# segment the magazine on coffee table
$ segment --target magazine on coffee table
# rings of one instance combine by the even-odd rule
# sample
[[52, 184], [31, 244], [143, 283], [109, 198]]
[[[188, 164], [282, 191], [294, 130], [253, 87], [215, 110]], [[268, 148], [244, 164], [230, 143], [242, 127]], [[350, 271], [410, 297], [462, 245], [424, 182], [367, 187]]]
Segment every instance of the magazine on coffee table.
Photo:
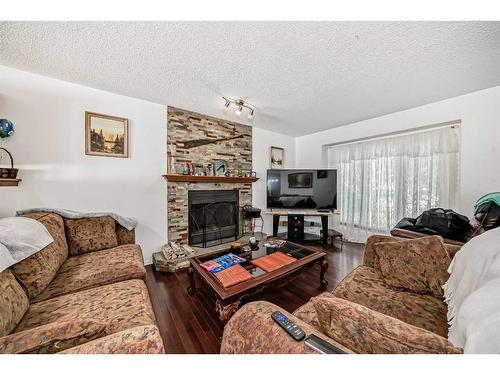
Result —
[[238, 264], [245, 262], [245, 259], [242, 258], [231, 253], [222, 256], [200, 264], [200, 266], [204, 268], [210, 272], [215, 274], [216, 273]]

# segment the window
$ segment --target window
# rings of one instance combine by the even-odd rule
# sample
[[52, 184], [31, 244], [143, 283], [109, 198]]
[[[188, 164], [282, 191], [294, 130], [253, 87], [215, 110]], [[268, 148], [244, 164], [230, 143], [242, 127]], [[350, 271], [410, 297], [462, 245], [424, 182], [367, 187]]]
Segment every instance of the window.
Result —
[[328, 149], [330, 167], [337, 168], [339, 176], [338, 199], [342, 229], [346, 238], [355, 241], [364, 242], [368, 236], [374, 233], [388, 233], [398, 221], [405, 217], [416, 217], [424, 211], [432, 207], [456, 208], [458, 195], [459, 137], [459, 125], [451, 126], [396, 136], [333, 146]]

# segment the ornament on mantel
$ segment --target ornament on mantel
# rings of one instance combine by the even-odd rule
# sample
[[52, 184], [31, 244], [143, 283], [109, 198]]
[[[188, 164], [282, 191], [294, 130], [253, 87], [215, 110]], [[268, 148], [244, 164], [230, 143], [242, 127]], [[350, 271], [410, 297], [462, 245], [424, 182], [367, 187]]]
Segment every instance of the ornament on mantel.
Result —
[[0, 138], [6, 138], [12, 136], [14, 133], [14, 126], [12, 122], [11, 122], [7, 119], [0, 119]]

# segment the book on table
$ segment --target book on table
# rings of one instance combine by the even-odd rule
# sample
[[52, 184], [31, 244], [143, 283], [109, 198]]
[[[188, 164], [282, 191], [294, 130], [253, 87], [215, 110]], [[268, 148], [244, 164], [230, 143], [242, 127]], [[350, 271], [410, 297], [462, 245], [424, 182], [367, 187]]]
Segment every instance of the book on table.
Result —
[[252, 260], [251, 263], [256, 266], [267, 272], [270, 272], [293, 262], [297, 259], [282, 252], [278, 251], [271, 254], [255, 260]]
[[237, 264], [218, 272], [214, 274], [220, 283], [225, 287], [229, 287], [238, 284], [238, 283], [252, 279], [252, 275], [243, 267], [239, 264]]
[[246, 261], [246, 260], [240, 257], [233, 254], [233, 253], [229, 253], [222, 256], [200, 264], [200, 266], [204, 268], [214, 274], [230, 267], [234, 265], [242, 263]]

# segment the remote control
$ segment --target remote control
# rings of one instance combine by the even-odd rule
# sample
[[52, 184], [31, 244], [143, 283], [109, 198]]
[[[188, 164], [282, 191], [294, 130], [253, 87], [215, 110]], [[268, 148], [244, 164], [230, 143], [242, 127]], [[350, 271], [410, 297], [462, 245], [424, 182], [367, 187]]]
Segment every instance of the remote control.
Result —
[[306, 336], [303, 330], [299, 328], [296, 324], [279, 311], [276, 311], [271, 314], [272, 319], [276, 322], [289, 334], [297, 341], [301, 341]]
[[322, 354], [346, 354], [345, 352], [329, 343], [326, 341], [313, 334], [310, 334], [305, 341], [305, 345], [318, 352]]

